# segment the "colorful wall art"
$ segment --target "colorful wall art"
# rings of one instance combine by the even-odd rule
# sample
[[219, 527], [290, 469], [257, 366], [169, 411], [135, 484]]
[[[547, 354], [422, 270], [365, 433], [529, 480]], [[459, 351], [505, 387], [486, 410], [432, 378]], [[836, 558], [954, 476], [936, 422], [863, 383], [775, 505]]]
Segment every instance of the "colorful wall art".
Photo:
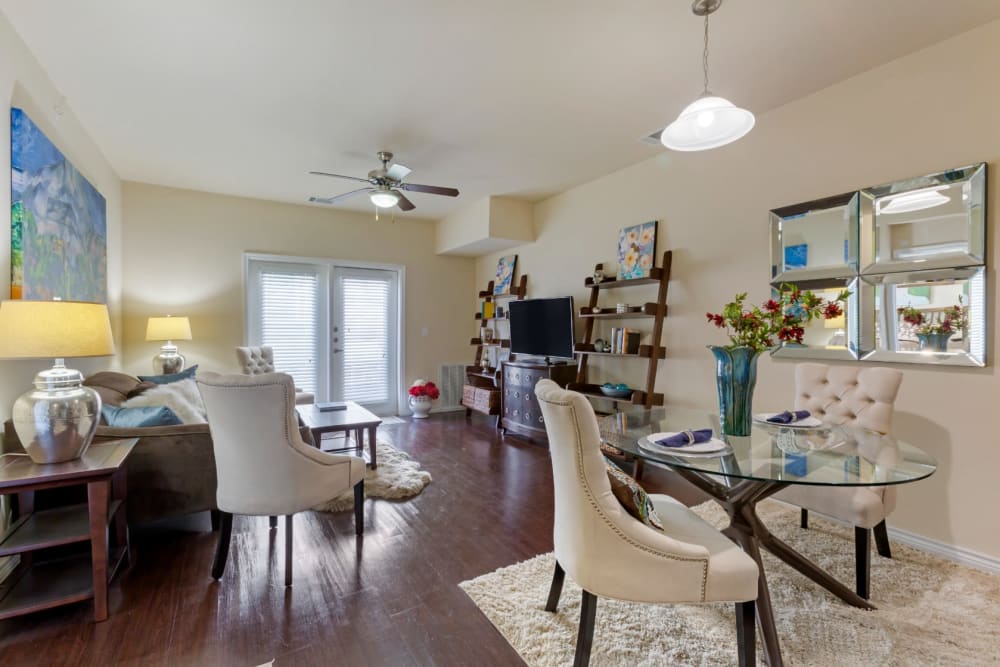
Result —
[[510, 294], [516, 265], [517, 255], [499, 257], [496, 275], [494, 283], [494, 294], [498, 295], [505, 294]]
[[648, 277], [654, 262], [657, 221], [652, 221], [624, 228], [620, 232], [617, 251], [618, 273], [618, 279], [623, 280]]
[[61, 299], [105, 303], [107, 299], [106, 256], [106, 200], [63, 155], [21, 109], [11, 108], [11, 298], [39, 300]]

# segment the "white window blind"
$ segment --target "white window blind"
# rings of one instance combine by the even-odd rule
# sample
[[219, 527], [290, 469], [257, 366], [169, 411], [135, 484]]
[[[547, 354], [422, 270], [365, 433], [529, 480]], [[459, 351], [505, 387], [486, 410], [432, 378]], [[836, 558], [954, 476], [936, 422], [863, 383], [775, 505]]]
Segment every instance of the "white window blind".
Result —
[[392, 339], [390, 327], [387, 315], [390, 311], [393, 285], [390, 278], [345, 275], [340, 277], [341, 282], [343, 350], [343, 399], [366, 403], [381, 403], [390, 399], [390, 346]]
[[268, 265], [259, 267], [257, 272], [259, 301], [259, 330], [256, 337], [260, 345], [268, 345], [273, 348], [276, 371], [291, 374], [297, 387], [313, 393], [317, 390], [317, 360], [319, 355], [320, 313], [319, 297], [320, 293], [319, 274], [311, 268], [281, 267]]

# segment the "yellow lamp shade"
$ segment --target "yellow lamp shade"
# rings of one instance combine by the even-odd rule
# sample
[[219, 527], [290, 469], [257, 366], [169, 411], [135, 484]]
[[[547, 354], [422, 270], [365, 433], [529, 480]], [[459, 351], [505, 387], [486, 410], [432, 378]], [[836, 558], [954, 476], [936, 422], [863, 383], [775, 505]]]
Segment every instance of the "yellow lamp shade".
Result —
[[114, 346], [108, 310], [105, 304], [65, 301], [34, 301], [11, 300], [0, 303], [0, 358], [8, 359], [27, 358], [60, 358], [106, 356], [114, 354]]
[[152, 317], [148, 318], [145, 340], [152, 341], [191, 340], [192, 336], [191, 329], [188, 317], [177, 317], [168, 316], [164, 317]]
[[842, 313], [840, 316], [828, 319], [824, 321], [824, 327], [828, 329], [841, 329], [845, 328], [845, 317]]

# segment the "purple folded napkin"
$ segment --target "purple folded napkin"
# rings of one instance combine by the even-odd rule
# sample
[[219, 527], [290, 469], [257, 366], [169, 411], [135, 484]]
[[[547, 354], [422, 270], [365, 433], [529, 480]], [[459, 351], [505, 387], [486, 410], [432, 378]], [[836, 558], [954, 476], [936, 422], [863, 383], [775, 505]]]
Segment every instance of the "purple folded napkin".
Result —
[[712, 437], [712, 429], [700, 429], [702, 430], [684, 431], [656, 441], [656, 444], [668, 447], [684, 447], [692, 444], [708, 442]]
[[809, 410], [800, 410], [798, 411], [785, 411], [767, 418], [766, 422], [774, 423], [787, 424], [811, 417]]

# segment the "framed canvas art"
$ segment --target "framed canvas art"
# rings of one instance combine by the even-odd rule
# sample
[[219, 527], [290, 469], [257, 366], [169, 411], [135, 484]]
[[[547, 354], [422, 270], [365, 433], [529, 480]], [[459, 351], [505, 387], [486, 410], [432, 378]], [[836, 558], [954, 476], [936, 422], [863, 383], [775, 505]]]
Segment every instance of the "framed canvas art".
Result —
[[653, 266], [655, 257], [657, 221], [652, 221], [624, 228], [620, 231], [617, 250], [618, 272], [617, 276], [619, 280], [624, 280], [648, 277]]
[[517, 255], [499, 257], [494, 285], [494, 295], [510, 294], [517, 260]]
[[106, 200], [67, 159], [20, 108], [11, 108], [11, 298], [39, 300], [60, 299], [104, 303], [107, 299], [106, 254]]

